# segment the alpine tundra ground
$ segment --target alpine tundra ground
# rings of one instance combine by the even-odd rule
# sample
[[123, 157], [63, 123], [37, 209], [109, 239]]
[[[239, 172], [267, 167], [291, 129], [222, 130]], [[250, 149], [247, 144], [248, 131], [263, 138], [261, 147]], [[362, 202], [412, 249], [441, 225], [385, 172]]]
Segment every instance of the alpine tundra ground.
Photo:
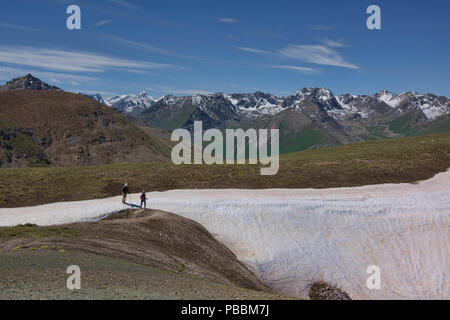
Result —
[[[5, 299], [279, 299], [288, 297], [271, 293], [269, 289], [243, 264], [237, 260], [234, 254], [218, 241], [201, 225], [191, 220], [172, 214], [160, 211], [142, 210], [120, 212], [103, 221], [82, 223], [51, 227], [41, 227], [29, 225], [0, 229], [0, 300]], [[81, 290], [71, 292], [66, 286], [67, 278], [66, 270], [69, 265], [78, 265], [81, 270]]]
[[324, 149], [300, 152], [281, 156], [279, 174], [272, 176], [260, 176], [260, 166], [247, 165], [243, 166], [235, 165], [188, 165], [176, 166], [169, 163], [125, 164], [102, 165], [104, 166], [0, 169], [0, 207], [21, 207], [55, 202], [96, 199], [118, 195], [124, 182], [129, 182], [132, 192], [149, 191], [164, 191], [174, 189], [225, 189], [314, 188], [350, 187], [374, 184], [412, 182], [429, 179], [437, 173], [445, 171], [450, 167], [450, 133], [352, 144]]

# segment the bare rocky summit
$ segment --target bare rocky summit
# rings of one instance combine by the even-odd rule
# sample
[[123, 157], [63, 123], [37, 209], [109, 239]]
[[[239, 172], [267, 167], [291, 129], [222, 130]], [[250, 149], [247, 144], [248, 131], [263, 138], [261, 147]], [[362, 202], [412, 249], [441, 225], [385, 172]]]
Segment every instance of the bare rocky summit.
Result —
[[6, 91], [29, 90], [52, 91], [61, 91], [61, 89], [55, 86], [53, 86], [41, 81], [40, 79], [34, 77], [30, 74], [27, 75], [20, 77], [15, 78], [4, 85], [0, 87], [0, 91]]

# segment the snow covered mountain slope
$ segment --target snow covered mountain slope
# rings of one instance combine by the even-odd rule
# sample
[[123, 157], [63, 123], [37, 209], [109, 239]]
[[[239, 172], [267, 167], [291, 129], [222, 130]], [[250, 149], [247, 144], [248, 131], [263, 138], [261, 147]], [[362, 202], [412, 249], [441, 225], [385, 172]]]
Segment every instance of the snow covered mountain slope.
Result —
[[152, 106], [157, 100], [151, 96], [145, 91], [143, 91], [137, 95], [131, 94], [124, 95], [111, 98], [105, 100], [105, 104], [113, 108], [121, 111], [128, 114], [135, 115]]
[[[450, 114], [450, 100], [445, 97], [441, 97], [431, 94], [421, 94], [413, 92], [405, 92], [398, 95], [385, 90], [372, 95], [353, 95], [347, 94], [336, 96], [328, 89], [320, 88], [303, 88], [292, 95], [285, 97], [281, 97], [261, 92], [236, 94], [216, 93], [216, 94], [181, 97], [167, 96], [171, 99], [162, 99], [156, 100], [150, 97], [144, 92], [143, 96], [127, 95], [109, 99], [107, 104], [125, 112], [135, 114], [148, 108], [157, 101], [162, 105], [170, 107], [180, 103], [189, 101], [193, 107], [197, 107], [203, 110], [214, 109], [216, 105], [220, 104], [224, 107], [231, 104], [234, 108], [236, 115], [242, 118], [250, 117], [252, 118], [270, 115], [275, 115], [287, 109], [299, 109], [299, 104], [314, 103], [320, 105], [334, 118], [338, 120], [357, 114], [367, 118], [372, 113], [377, 111], [375, 107], [382, 102], [393, 109], [421, 110], [429, 120], [433, 120], [441, 116]], [[141, 106], [136, 111], [133, 107], [137, 105]]]
[[[271, 190], [181, 190], [149, 194], [149, 206], [156, 209], [172, 212], [199, 222], [246, 264], [268, 285], [278, 292], [305, 297], [311, 284], [323, 280], [339, 286], [354, 299], [450, 299], [449, 263], [450, 251], [449, 233], [450, 211], [450, 171], [436, 175], [433, 179], [414, 184], [392, 184], [321, 190], [306, 189], [296, 190], [279, 189]], [[127, 207], [120, 203], [120, 197], [107, 199], [53, 204], [28, 208], [0, 209], [0, 225], [7, 226], [28, 223], [51, 225], [82, 221], [98, 220]], [[381, 290], [370, 290], [366, 287], [367, 267], [377, 265], [381, 270]], [[132, 195], [130, 200], [137, 203], [138, 195]]]
[[239, 128], [280, 128], [280, 152], [286, 153], [338, 145], [354, 142], [448, 132], [450, 128], [450, 100], [445, 97], [439, 97], [432, 94], [422, 94], [407, 92], [399, 95], [384, 91], [371, 95], [352, 95], [348, 94], [336, 96], [328, 89], [320, 88], [304, 88], [289, 96], [282, 97], [260, 92], [244, 94], [231, 94], [221, 93], [181, 97], [167, 96], [160, 99], [151, 106], [133, 116], [148, 126], [171, 131], [180, 127], [192, 131], [194, 121], [202, 121], [206, 130], [212, 128], [222, 129]]
[[[88, 95], [90, 94], [82, 94], [84, 95], [87, 97], [88, 97], [95, 100], [95, 101], [99, 102], [103, 104], [106, 104], [106, 102], [100, 94]], [[83, 93], [79, 93], [81, 94]]]
[[275, 115], [283, 110], [283, 98], [260, 92], [257, 92], [253, 94], [221, 94], [225, 99], [229, 100], [232, 105], [236, 107], [237, 112], [246, 115], [254, 116], [263, 115]]

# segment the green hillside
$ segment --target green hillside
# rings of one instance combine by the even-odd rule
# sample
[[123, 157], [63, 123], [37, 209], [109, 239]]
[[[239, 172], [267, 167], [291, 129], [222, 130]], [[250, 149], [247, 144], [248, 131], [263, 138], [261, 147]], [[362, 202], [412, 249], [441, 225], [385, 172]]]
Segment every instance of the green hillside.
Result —
[[247, 165], [186, 165], [176, 166], [169, 163], [118, 164], [78, 167], [22, 168], [0, 169], [0, 207], [24, 206], [63, 201], [93, 199], [118, 195], [124, 182], [130, 182], [131, 192], [139, 192], [143, 189], [150, 191], [162, 191], [172, 189], [209, 189], [242, 188], [255, 189], [278, 188], [319, 188], [346, 187], [385, 183], [413, 182], [430, 178], [439, 172], [447, 170], [450, 166], [450, 133], [357, 143], [340, 146], [283, 155], [280, 160], [280, 170], [276, 176], [261, 176], [259, 166]]

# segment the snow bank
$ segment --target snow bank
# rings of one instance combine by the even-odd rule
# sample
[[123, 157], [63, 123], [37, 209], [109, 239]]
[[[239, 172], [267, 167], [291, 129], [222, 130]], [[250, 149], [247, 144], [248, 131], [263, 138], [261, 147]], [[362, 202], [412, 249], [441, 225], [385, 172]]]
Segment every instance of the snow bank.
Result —
[[[149, 194], [149, 207], [172, 212], [197, 221], [204, 226], [232, 251], [270, 286], [278, 292], [306, 298], [311, 283], [323, 280], [339, 286], [354, 299], [450, 299], [449, 276], [450, 171], [436, 175], [433, 179], [415, 184], [382, 185], [320, 190], [305, 189], [299, 190], [181, 190]], [[28, 208], [0, 209], [0, 226], [10, 226], [26, 223], [49, 225], [101, 219], [110, 214], [127, 207], [120, 203], [121, 197], [107, 199], [54, 204]], [[381, 290], [370, 290], [366, 287], [367, 269], [371, 265], [378, 265], [381, 269]], [[138, 195], [133, 195], [134, 201], [138, 200]]]

